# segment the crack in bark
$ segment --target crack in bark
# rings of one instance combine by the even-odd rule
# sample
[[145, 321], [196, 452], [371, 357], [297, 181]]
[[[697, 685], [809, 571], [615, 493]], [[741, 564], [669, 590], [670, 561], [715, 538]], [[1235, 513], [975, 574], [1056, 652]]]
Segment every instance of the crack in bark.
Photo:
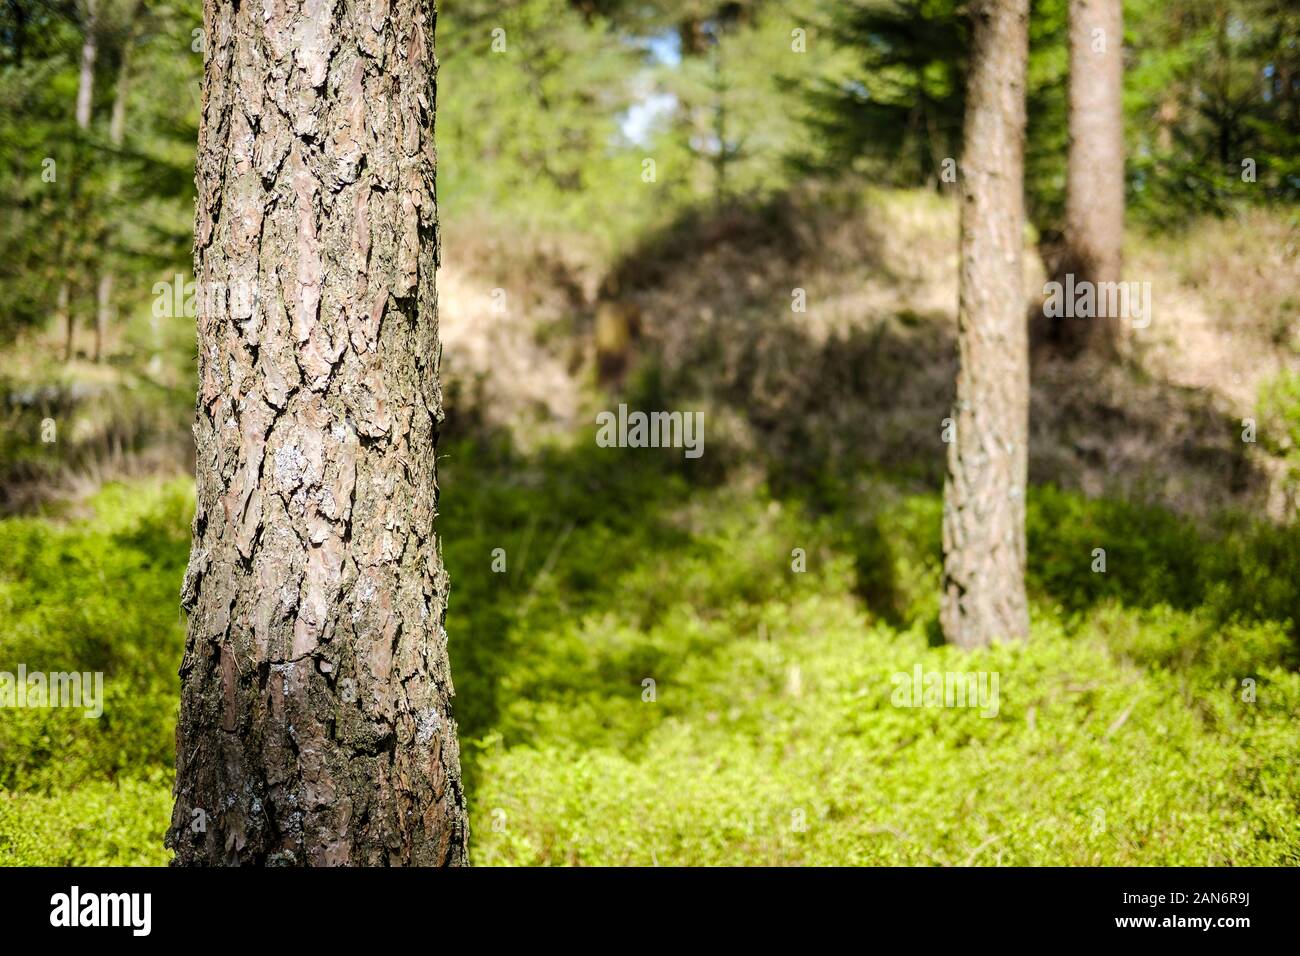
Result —
[[[312, 0], [257, 9], [228, 0], [205, 0], [209, 44], [197, 176], [195, 275], [199, 283], [251, 281], [261, 291], [247, 316], [204, 307], [199, 317], [200, 381], [195, 423], [198, 477], [193, 551], [181, 598], [191, 617], [182, 676], [175, 810], [168, 840], [179, 864], [465, 864], [467, 832], [444, 625], [448, 587], [436, 536], [436, 446], [441, 416], [434, 276], [438, 259], [432, 118], [435, 84], [431, 40], [435, 14], [430, 0], [397, 0], [390, 5]], [[194, 809], [207, 813], [207, 829], [190, 828]]]

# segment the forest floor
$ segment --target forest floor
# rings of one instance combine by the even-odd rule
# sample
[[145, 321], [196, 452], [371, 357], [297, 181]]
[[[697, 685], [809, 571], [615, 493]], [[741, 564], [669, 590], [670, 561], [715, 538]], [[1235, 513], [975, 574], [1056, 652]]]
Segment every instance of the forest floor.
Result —
[[[944, 417], [951, 399], [956, 261], [952, 205], [927, 195], [801, 197], [684, 224], [628, 253], [618, 267], [620, 298], [640, 310], [635, 366], [618, 397], [594, 387], [590, 338], [602, 268], [575, 243], [523, 251], [487, 230], [448, 225], [441, 290], [450, 422], [440, 458], [441, 534], [453, 588], [447, 620], [476, 864], [1300, 864], [1300, 768], [1293, 759], [1300, 704], [1300, 525], [1295, 520], [1292, 379], [1300, 370], [1295, 224], [1274, 216], [1201, 226], [1172, 237], [1130, 239], [1133, 276], [1154, 282], [1156, 322], [1125, 340], [1126, 361], [1113, 367], [1036, 356], [1029, 534], [1033, 634], [1028, 644], [963, 654], [941, 645], [936, 631]], [[165, 863], [179, 656], [185, 629], [176, 598], [188, 550], [192, 486], [183, 463], [187, 346], [180, 335], [165, 366], [62, 372], [54, 399], [43, 399], [40, 363], [3, 360], [11, 419], [28, 427], [60, 402], [58, 451], [18, 444], [4, 458], [31, 493], [5, 492], [10, 517], [0, 520], [0, 669], [104, 670], [107, 698], [101, 719], [55, 710], [9, 710], [0, 721], [0, 863]], [[637, 407], [705, 410], [706, 454], [595, 447], [593, 413], [622, 401]], [[922, 674], [973, 673], [988, 693], [976, 707], [900, 706], [919, 666]], [[1241, 442], [1243, 418], [1259, 421], [1260, 441]], [[84, 399], [97, 373], [112, 401]], [[793, 289], [805, 290], [808, 312], [791, 312]]]

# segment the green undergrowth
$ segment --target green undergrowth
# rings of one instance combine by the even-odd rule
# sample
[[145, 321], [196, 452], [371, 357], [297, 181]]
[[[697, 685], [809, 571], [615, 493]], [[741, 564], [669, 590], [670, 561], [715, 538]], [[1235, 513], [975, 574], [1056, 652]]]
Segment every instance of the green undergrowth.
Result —
[[[1300, 531], [1231, 517], [1196, 527], [1166, 512], [1039, 487], [1029, 497], [1031, 641], [967, 654], [936, 643], [940, 500], [884, 478], [781, 496], [754, 479], [701, 477], [671, 453], [552, 449], [524, 459], [503, 447], [459, 442], [444, 448], [440, 528], [453, 584], [448, 624], [476, 864], [1283, 864], [1300, 865], [1300, 768], [1294, 758], [1300, 709], [1295, 596], [1300, 590]], [[103, 670], [107, 702], [98, 720], [65, 710], [0, 710], [0, 863], [163, 864], [182, 628], [176, 598], [188, 548], [189, 484], [108, 485], [90, 504], [92, 517], [0, 520], [0, 670]], [[978, 707], [895, 707], [895, 691], [918, 665], [925, 672], [983, 672], [989, 693]], [[1093, 571], [1096, 548], [1105, 549], [1106, 571]]]

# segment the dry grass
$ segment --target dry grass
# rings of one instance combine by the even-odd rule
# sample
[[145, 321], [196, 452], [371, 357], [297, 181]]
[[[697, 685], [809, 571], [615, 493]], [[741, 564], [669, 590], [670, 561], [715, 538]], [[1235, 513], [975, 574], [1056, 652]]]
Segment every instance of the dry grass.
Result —
[[445, 257], [438, 277], [440, 334], [443, 348], [442, 370], [449, 414], [472, 424], [511, 431], [517, 443], [529, 448], [542, 438], [577, 426], [582, 397], [583, 368], [589, 357], [581, 350], [586, 309], [594, 297], [601, 267], [580, 237], [520, 235], [480, 220], [448, 224], [444, 233]]
[[[761, 209], [733, 209], [692, 216], [631, 252], [613, 270], [621, 298], [638, 306], [644, 322], [638, 357], [658, 370], [656, 389], [633, 398], [710, 411], [710, 445], [742, 459], [765, 458], [804, 476], [824, 467], [875, 466], [934, 485], [942, 478], [941, 420], [948, 414], [956, 365], [957, 219], [955, 204], [926, 191], [802, 190]], [[1289, 505], [1279, 493], [1280, 463], [1240, 437], [1241, 419], [1252, 415], [1260, 383], [1283, 369], [1300, 370], [1296, 217], [1259, 210], [1238, 221], [1204, 221], [1181, 235], [1129, 236], [1127, 279], [1152, 282], [1154, 321], [1146, 330], [1126, 329], [1123, 364], [1035, 356], [1032, 403], [1032, 478], [1036, 481], [1165, 504], [1191, 514], [1237, 505], [1283, 518]], [[461, 245], [440, 280], [446, 367], [460, 414], [512, 428], [520, 440], [582, 424], [591, 375], [590, 312], [602, 281], [598, 259], [556, 239], [538, 249], [465, 228], [449, 232]], [[1044, 268], [1027, 234], [1026, 301], [1042, 289]], [[504, 316], [491, 311], [491, 289], [506, 288], [510, 308]], [[804, 290], [806, 312], [791, 309], [797, 289]]]
[[[439, 293], [446, 403], [453, 431], [506, 430], [521, 449], [583, 433], [595, 408], [617, 399], [595, 390], [593, 314], [599, 300], [613, 296], [640, 311], [641, 326], [632, 350], [641, 372], [626, 379], [630, 401], [707, 411], [710, 454], [765, 469], [775, 463], [796, 481], [829, 469], [882, 471], [934, 489], [942, 480], [941, 422], [949, 412], [956, 366], [957, 218], [955, 203], [929, 192], [809, 187], [760, 207], [696, 212], [610, 264], [596, 241], [576, 235], [534, 234], [481, 218], [446, 223]], [[1126, 329], [1124, 364], [1036, 355], [1033, 372], [1031, 478], [1087, 492], [1158, 502], [1191, 514], [1236, 505], [1284, 519], [1295, 508], [1283, 489], [1284, 465], [1258, 445], [1241, 442], [1241, 419], [1253, 417], [1261, 383], [1285, 370], [1300, 372], [1300, 220], [1295, 213], [1254, 211], [1237, 220], [1202, 222], [1180, 234], [1129, 234], [1126, 278], [1152, 282], [1154, 320], [1147, 330]], [[53, 498], [76, 499], [104, 479], [186, 467], [189, 436], [185, 358], [169, 353], [163, 367], [136, 371], [79, 360], [65, 366], [32, 357], [57, 354], [59, 343], [50, 337], [6, 351], [0, 371], [12, 394], [56, 384], [79, 410], [60, 419], [63, 466], [6, 489], [10, 511]], [[1026, 235], [1026, 302], [1041, 290], [1045, 270]], [[138, 398], [142, 384], [174, 395], [157, 409]], [[797, 294], [806, 300], [806, 311], [792, 309]]]

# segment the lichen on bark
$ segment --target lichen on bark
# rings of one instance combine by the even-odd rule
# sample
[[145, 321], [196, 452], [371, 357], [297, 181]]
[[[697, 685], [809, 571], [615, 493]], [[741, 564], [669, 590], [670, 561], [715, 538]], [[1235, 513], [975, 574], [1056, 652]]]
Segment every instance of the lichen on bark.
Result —
[[467, 863], [467, 832], [444, 622], [449, 587], [434, 529], [437, 504], [435, 454], [442, 415], [435, 274], [439, 258], [433, 134], [436, 84], [433, 0], [265, 0], [205, 0], [205, 76], [196, 176], [195, 276], [199, 286], [199, 384], [195, 422], [197, 495], [191, 558], [181, 593], [189, 617], [177, 738], [176, 801], [167, 840], [177, 864], [450, 865]]

